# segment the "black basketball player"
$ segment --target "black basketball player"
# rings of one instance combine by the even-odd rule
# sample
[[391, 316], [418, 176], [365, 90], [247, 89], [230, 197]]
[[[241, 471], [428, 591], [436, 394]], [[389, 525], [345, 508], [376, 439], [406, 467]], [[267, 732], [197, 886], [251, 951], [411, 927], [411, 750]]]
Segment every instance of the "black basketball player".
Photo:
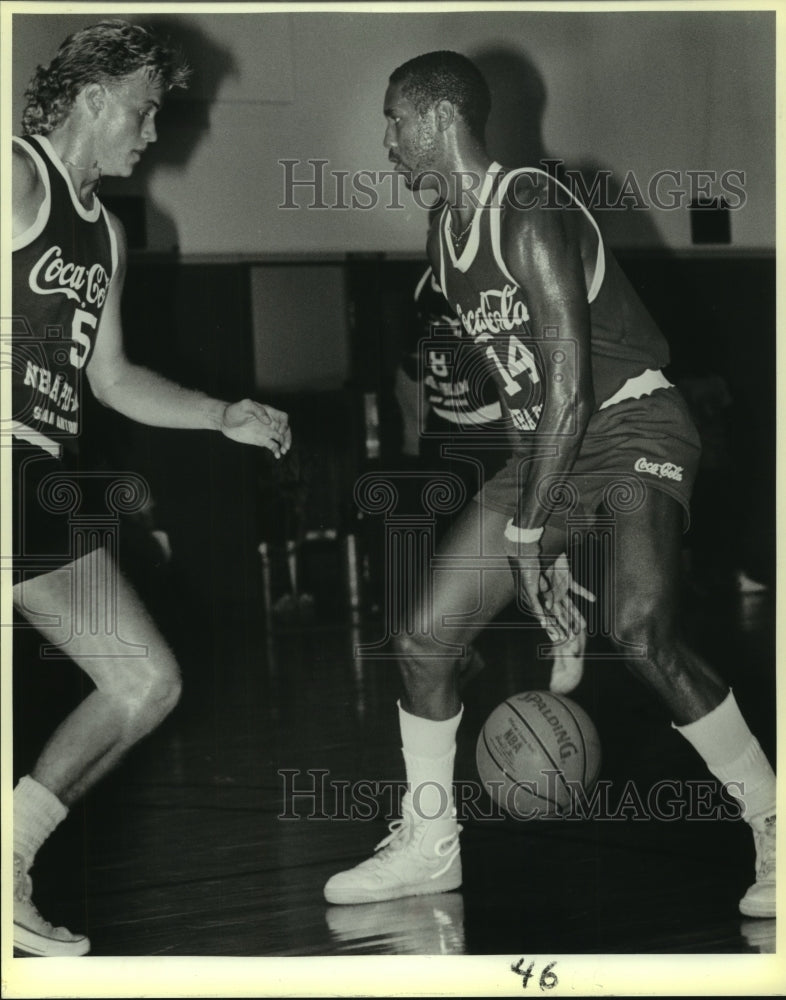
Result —
[[[428, 253], [441, 288], [460, 320], [462, 341], [471, 342], [496, 374], [500, 399], [520, 433], [517, 453], [460, 515], [441, 547], [442, 557], [508, 556], [514, 571], [483, 571], [483, 610], [488, 620], [518, 592], [529, 607], [565, 633], [571, 628], [563, 589], [557, 598], [544, 571], [550, 555], [562, 550], [565, 511], [576, 502], [589, 514], [604, 509], [613, 516], [616, 536], [613, 571], [611, 640], [631, 668], [665, 703], [679, 732], [695, 747], [713, 774], [739, 796], [756, 844], [756, 878], [739, 905], [744, 914], [771, 918], [775, 912], [775, 779], [771, 766], [743, 718], [728, 685], [682, 641], [678, 627], [678, 578], [682, 532], [699, 453], [699, 441], [683, 400], [660, 371], [669, 359], [667, 344], [605, 246], [591, 217], [562, 187], [538, 169], [511, 170], [491, 160], [484, 145], [484, 129], [490, 105], [488, 85], [472, 62], [453, 52], [432, 52], [409, 61], [392, 74], [385, 97], [385, 147], [411, 188], [433, 188], [447, 204], [429, 230]], [[431, 635], [400, 636], [400, 660], [405, 692], [400, 704], [401, 739], [410, 791], [404, 798], [402, 818], [371, 859], [328, 880], [324, 894], [333, 903], [353, 903], [454, 889], [462, 881], [457, 827], [451, 796], [455, 738], [462, 711], [456, 683], [456, 666], [438, 642], [470, 643], [480, 625], [446, 627], [443, 623], [479, 606], [478, 574], [440, 572], [430, 606]]]
[[[427, 473], [446, 468], [461, 478], [469, 496], [477, 492], [480, 485], [498, 473], [509, 457], [512, 438], [515, 434], [502, 409], [494, 382], [484, 368], [477, 366], [474, 347], [456, 338], [461, 324], [441, 291], [433, 271], [429, 265], [415, 285], [412, 326], [395, 379], [396, 396], [402, 415], [402, 449], [405, 455], [414, 456]], [[558, 693], [569, 693], [578, 685], [583, 675], [583, 660], [586, 643], [586, 629], [583, 624], [576, 633], [564, 638], [554, 647], [549, 689]], [[547, 570], [558, 584], [569, 584], [573, 590], [592, 600], [594, 596], [568, 578], [567, 560], [563, 557]], [[482, 668], [482, 659], [476, 650], [470, 650], [461, 677], [463, 685]]]
[[[18, 612], [87, 673], [96, 688], [62, 723], [49, 740], [30, 773], [14, 789], [14, 947], [29, 955], [83, 955], [90, 949], [87, 937], [47, 923], [32, 904], [30, 870], [40, 846], [78, 800], [173, 709], [180, 695], [178, 664], [140, 601], [96, 536], [77, 552], [72, 549], [68, 516], [57, 503], [58, 491], [80, 488], [81, 375], [101, 402], [140, 422], [163, 427], [212, 429], [238, 441], [270, 449], [278, 457], [289, 449], [290, 435], [286, 414], [247, 399], [231, 404], [179, 386], [126, 360], [119, 308], [127, 259], [121, 223], [104, 209], [97, 196], [101, 176], [129, 176], [149, 144], [156, 140], [156, 114], [167, 90], [186, 84], [187, 70], [171, 50], [140, 27], [113, 20], [69, 36], [48, 67], [39, 67], [28, 89], [22, 137], [13, 141], [13, 441], [14, 603]], [[93, 610], [92, 628], [76, 628], [85, 605]]]

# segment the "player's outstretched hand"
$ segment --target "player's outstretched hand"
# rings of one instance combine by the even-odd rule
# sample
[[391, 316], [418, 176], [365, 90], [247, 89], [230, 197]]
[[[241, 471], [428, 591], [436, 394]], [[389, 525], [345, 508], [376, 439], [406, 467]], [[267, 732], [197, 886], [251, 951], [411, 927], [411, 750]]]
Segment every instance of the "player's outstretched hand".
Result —
[[269, 448], [278, 459], [288, 452], [291, 444], [291, 434], [287, 414], [271, 406], [262, 404], [249, 399], [245, 399], [227, 406], [224, 411], [221, 430], [226, 437], [239, 442]]

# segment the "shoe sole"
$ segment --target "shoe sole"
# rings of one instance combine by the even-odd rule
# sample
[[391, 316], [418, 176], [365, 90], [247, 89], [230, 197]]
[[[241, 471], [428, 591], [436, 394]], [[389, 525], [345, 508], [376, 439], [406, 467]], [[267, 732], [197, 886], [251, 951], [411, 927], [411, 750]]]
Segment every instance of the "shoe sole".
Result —
[[15, 953], [19, 952], [21, 956], [34, 957], [82, 957], [90, 952], [90, 940], [85, 936], [72, 941], [61, 941], [54, 939], [46, 938], [23, 926], [15, 923], [13, 945]]
[[776, 910], [774, 902], [771, 904], [762, 903], [758, 904], [744, 899], [740, 901], [739, 910], [745, 916], [764, 919], [771, 919], [776, 917]]
[[325, 887], [324, 894], [326, 901], [332, 904], [342, 905], [383, 902], [411, 896], [433, 895], [448, 892], [460, 888], [462, 881], [459, 877], [450, 879], [446, 878], [434, 880], [430, 883], [419, 883], [415, 885], [393, 887], [387, 892], [347, 888], [331, 888]]

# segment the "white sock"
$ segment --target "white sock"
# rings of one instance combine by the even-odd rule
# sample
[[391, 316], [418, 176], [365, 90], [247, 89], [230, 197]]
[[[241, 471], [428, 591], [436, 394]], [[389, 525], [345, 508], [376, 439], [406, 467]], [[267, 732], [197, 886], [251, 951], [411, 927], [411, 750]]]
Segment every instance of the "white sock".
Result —
[[452, 719], [436, 721], [414, 716], [404, 710], [398, 702], [399, 718], [403, 753], [412, 806], [419, 817], [430, 819], [450, 817], [453, 809], [452, 783], [456, 746], [456, 733], [463, 714], [463, 706]]
[[13, 851], [25, 859], [28, 869], [32, 866], [36, 855], [43, 843], [68, 814], [68, 810], [52, 792], [29, 776], [24, 776], [19, 781], [13, 792], [14, 825], [13, 830]]
[[740, 711], [731, 689], [725, 700], [705, 716], [684, 726], [673, 725], [691, 744], [704, 760], [711, 773], [723, 783], [729, 785], [728, 792], [742, 803], [743, 817], [749, 822], [757, 816], [770, 815], [775, 812], [776, 780], [773, 770], [757, 739], [752, 734]]

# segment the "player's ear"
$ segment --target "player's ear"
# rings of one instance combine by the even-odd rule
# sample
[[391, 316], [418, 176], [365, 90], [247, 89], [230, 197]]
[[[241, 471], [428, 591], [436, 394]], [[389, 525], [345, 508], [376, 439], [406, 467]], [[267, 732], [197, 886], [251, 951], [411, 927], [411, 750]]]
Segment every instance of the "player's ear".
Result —
[[80, 96], [88, 113], [93, 117], [97, 117], [105, 107], [106, 103], [106, 91], [103, 85], [99, 83], [93, 83], [86, 86], [82, 91]]
[[435, 106], [434, 111], [436, 124], [440, 131], [445, 131], [454, 123], [456, 116], [456, 111], [454, 105], [450, 101], [444, 100], [440, 100]]

